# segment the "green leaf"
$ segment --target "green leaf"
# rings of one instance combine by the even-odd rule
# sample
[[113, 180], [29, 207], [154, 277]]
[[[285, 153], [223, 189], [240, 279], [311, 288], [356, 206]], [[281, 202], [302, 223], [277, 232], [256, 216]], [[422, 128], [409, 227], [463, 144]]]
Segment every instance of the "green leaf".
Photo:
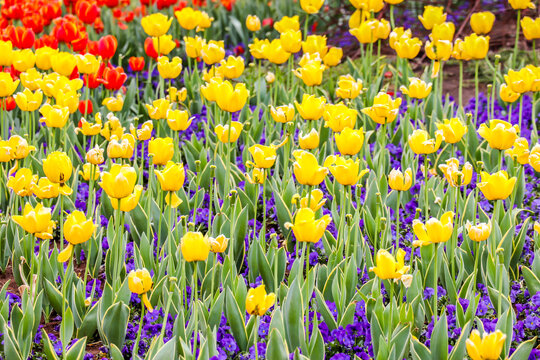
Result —
[[447, 320], [446, 315], [444, 309], [443, 309], [441, 317], [437, 321], [433, 329], [431, 337], [431, 358], [434, 360], [446, 360], [448, 357], [448, 335]]
[[86, 344], [86, 337], [80, 339], [74, 344], [71, 347], [67, 352], [65, 356], [65, 360], [79, 360], [83, 358], [85, 354]]
[[100, 325], [100, 332], [104, 337], [108, 345], [114, 344], [119, 348], [123, 346], [126, 334], [128, 321], [130, 312], [129, 307], [122, 302], [118, 302], [110, 306], [106, 311]]
[[267, 345], [266, 356], [268, 359], [283, 360], [289, 360], [289, 354], [287, 344], [278, 329], [275, 328], [270, 331], [269, 339]]
[[528, 359], [534, 345], [535, 345], [537, 337], [527, 340], [520, 344], [516, 350], [512, 355], [509, 360], [526, 360]]
[[227, 294], [225, 303], [226, 305], [226, 314], [228, 322], [230, 326], [235, 339], [238, 343], [240, 349], [244, 351], [247, 350], [247, 331], [245, 326], [245, 322], [243, 314], [242, 314], [234, 296], [230, 288], [227, 288]]
[[291, 350], [299, 348], [304, 344], [305, 339], [304, 314], [303, 312], [304, 304], [298, 278], [292, 282], [292, 283], [284, 302], [283, 307], [284, 322], [286, 331], [286, 336], [288, 345]]

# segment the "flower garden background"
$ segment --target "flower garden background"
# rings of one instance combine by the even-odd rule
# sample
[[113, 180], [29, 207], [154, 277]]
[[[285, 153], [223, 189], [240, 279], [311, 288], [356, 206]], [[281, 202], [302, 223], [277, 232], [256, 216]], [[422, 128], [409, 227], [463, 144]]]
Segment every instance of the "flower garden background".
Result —
[[423, 1], [383, 0], [271, 0], [6, 0], [1, 3], [0, 34], [0, 290], [0, 358], [7, 360], [46, 359], [189, 359], [352, 360], [356, 359], [513, 360], [540, 359], [540, 125], [539, 8], [533, 0]]

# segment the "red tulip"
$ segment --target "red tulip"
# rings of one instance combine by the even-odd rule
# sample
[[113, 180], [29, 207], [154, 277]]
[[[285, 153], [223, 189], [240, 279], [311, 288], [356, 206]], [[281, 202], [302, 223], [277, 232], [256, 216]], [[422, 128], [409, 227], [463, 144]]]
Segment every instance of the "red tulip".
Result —
[[99, 73], [95, 74], [93, 74], [87, 75], [83, 77], [83, 81], [84, 85], [91, 89], [94, 89], [98, 87], [102, 83]]
[[74, 40], [80, 37], [78, 28], [75, 22], [68, 20], [67, 16], [63, 18], [58, 18], [54, 20], [55, 26], [52, 32], [59, 42], [70, 43]]
[[145, 65], [144, 57], [130, 57], [129, 60], [129, 65], [132, 71], [137, 72], [139, 72], [143, 70]]
[[80, 113], [84, 115], [93, 113], [93, 104], [91, 100], [82, 100], [79, 102], [79, 106], [78, 109]]
[[78, 37], [77, 37], [71, 41], [71, 46], [74, 52], [86, 52], [87, 47], [88, 43], [88, 34], [85, 32], [82, 32], [82, 31], [78, 33]]
[[42, 47], [47, 46], [51, 48], [56, 49], [58, 48], [58, 43], [57, 38], [51, 35], [42, 35], [41, 38], [35, 40], [34, 46], [36, 50], [37, 49]]
[[61, 4], [58, 2], [48, 2], [48, 3], [44, 5], [40, 8], [40, 12], [42, 16], [46, 19], [49, 24], [52, 20], [61, 16], [62, 12]]
[[25, 28], [30, 29], [36, 34], [38, 34], [42, 32], [45, 25], [45, 21], [43, 17], [39, 14], [38, 13], [34, 13], [34, 14], [26, 16], [27, 17], [22, 18], [22, 24], [23, 24]]
[[75, 8], [76, 13], [80, 20], [86, 24], [92, 24], [100, 14], [100, 10], [96, 4], [97, 3], [92, 3], [88, 1], [83, 0], [78, 2]]
[[106, 89], [111, 90], [119, 90], [123, 85], [127, 78], [127, 76], [124, 71], [122, 67], [118, 67], [114, 68], [110, 67], [106, 67], [103, 72], [101, 81], [104, 85]]
[[27, 29], [23, 27], [12, 27], [12, 26], [7, 29], [8, 35], [14, 47], [22, 49], [32, 48], [34, 44], [35, 40], [35, 35], [32, 29]]
[[118, 45], [116, 37], [112, 35], [108, 35], [106, 36], [101, 38], [98, 42], [98, 52], [100, 56], [104, 59], [111, 59], [114, 55], [117, 49], [117, 45]]
[[10, 111], [14, 110], [16, 107], [16, 103], [13, 97], [11, 96], [8, 97], [4, 99], [0, 99], [0, 109]]
[[158, 55], [157, 51], [154, 47], [152, 38], [150, 37], [149, 37], [145, 40], [144, 47], [146, 55], [154, 59], [157, 59]]
[[272, 27], [274, 23], [274, 20], [271, 18], [264, 18], [262, 22], [262, 26], [265, 27], [267, 26]]

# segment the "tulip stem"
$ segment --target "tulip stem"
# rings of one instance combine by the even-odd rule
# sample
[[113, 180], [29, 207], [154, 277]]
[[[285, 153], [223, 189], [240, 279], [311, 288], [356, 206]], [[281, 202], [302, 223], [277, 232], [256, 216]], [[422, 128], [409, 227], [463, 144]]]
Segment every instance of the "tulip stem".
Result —
[[396, 251], [399, 250], [400, 246], [400, 205], [401, 195], [401, 191], [397, 190], [397, 200], [395, 216], [396, 218], [396, 248], [395, 246]]
[[504, 267], [504, 265], [501, 260], [502, 252], [500, 256], [497, 255], [497, 251], [495, 251], [495, 255], [497, 260], [498, 265], [501, 266], [501, 264], [503, 268], [496, 272], [499, 274], [498, 283], [498, 293], [497, 310], [497, 314], [500, 318], [502, 315], [502, 296], [503, 276], [503, 270], [506, 271]]
[[523, 93], [520, 97], [519, 112], [519, 131], [522, 131], [522, 121], [523, 103], [524, 97]]
[[228, 113], [229, 117], [228, 118], [228, 139], [227, 148], [226, 169], [226, 180], [225, 182], [226, 186], [225, 191], [226, 189], [224, 196], [228, 195], [230, 191], [231, 173], [231, 159], [230, 161], [231, 149], [232, 145], [231, 141], [232, 113]]
[[390, 20], [391, 28], [393, 29], [395, 28], [394, 13], [394, 6], [392, 3], [390, 6], [390, 11], [389, 9], [390, 15]]
[[523, 165], [519, 165], [519, 169], [518, 169], [516, 185], [515, 185], [512, 193], [510, 202], [509, 211], [512, 211], [514, 207], [515, 200], [517, 195], [518, 187], [519, 182], [520, 184], [520, 179], [522, 175], [524, 166]]
[[424, 202], [425, 214], [424, 214], [426, 223], [429, 218], [428, 209], [429, 206], [428, 203], [428, 163], [429, 165], [427, 153], [424, 156]]
[[133, 349], [132, 354], [134, 355], [138, 355], [138, 351], [139, 343], [143, 326], [145, 311], [145, 307], [144, 303], [141, 298], [141, 312], [139, 326], [135, 343]]
[[532, 42], [533, 57], [534, 65], [537, 66], [538, 66], [537, 58], [536, 47], [536, 39], [533, 39]]
[[513, 104], [511, 103], [509, 104], [508, 113], [508, 120], [509, 124], [511, 122], [512, 114], [512, 110]]
[[462, 106], [463, 102], [462, 101], [462, 92], [463, 74], [463, 61], [461, 60], [459, 60], [459, 86], [458, 91], [459, 105], [459, 109], [463, 109]]
[[310, 14], [306, 13], [306, 17], [304, 25], [304, 41], [306, 41], [308, 34], [308, 27], [309, 19], [309, 15]]
[[518, 42], [519, 44], [520, 29], [521, 9], [518, 9], [517, 12], [516, 32], [514, 48], [512, 60], [512, 68], [515, 68], [517, 58]]
[[195, 307], [195, 302], [197, 301], [198, 297], [198, 290], [197, 267], [197, 263], [195, 260], [194, 264], [193, 277], [193, 295], [192, 310], [194, 313], [193, 346], [193, 354], [196, 355], [197, 346], [198, 330], [197, 332], [198, 322], [198, 318], [197, 320], [198, 312], [198, 307]]
[[394, 287], [392, 282], [393, 280], [392, 279], [388, 279], [389, 287], [389, 300], [388, 305], [390, 308], [390, 314], [388, 328], [388, 342], [390, 342], [391, 337], [392, 333], [393, 319], [393, 307]]
[[499, 150], [498, 163], [499, 170], [502, 170], [503, 156], [503, 150]]
[[258, 340], [259, 321], [259, 318], [256, 314], [255, 316], [255, 326], [254, 331], [255, 329], [254, 338], [254, 345], [255, 359], [258, 360], [258, 346], [257, 348]]
[[475, 63], [475, 109], [474, 124], [476, 128], [476, 126], [478, 122], [479, 98], [479, 60], [476, 60]]
[[434, 302], [433, 300], [434, 305], [433, 309], [434, 323], [435, 325], [437, 323], [438, 313], [437, 303], [438, 301], [438, 252], [439, 244], [435, 242], [434, 247], [435, 250], [434, 259]]
[[266, 231], [266, 175], [267, 177], [266, 169], [263, 169], [263, 178], [264, 180], [262, 186], [262, 194], [263, 208], [262, 227], [261, 234], [261, 238], [264, 239], [264, 245], [263, 250], [266, 250], [266, 235], [265, 237]]

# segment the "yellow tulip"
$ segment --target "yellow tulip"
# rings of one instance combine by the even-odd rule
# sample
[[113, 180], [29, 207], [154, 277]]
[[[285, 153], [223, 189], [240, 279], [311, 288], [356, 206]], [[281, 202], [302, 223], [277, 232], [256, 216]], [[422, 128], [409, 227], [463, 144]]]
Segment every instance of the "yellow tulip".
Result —
[[59, 193], [59, 184], [54, 183], [45, 177], [41, 177], [37, 183], [33, 184], [32, 189], [34, 195], [40, 199], [47, 199], [54, 198], [58, 197]]
[[328, 168], [331, 173], [337, 182], [344, 186], [349, 185], [355, 185], [363, 176], [369, 172], [368, 168], [360, 171], [360, 160], [346, 159], [345, 157], [333, 155], [331, 155], [326, 158], [324, 163], [324, 167]]
[[56, 102], [56, 106], [62, 107], [63, 108], [67, 108], [70, 114], [74, 113], [78, 110], [79, 102], [79, 94], [73, 90], [68, 92], [58, 92], [55, 97]]
[[191, 7], [184, 7], [182, 10], [176, 11], [174, 13], [178, 22], [183, 29], [187, 30], [191, 30], [197, 27], [201, 23], [202, 19], [202, 12], [198, 10], [195, 10]]
[[394, 101], [389, 94], [383, 92], [379, 92], [374, 99], [373, 106], [365, 108], [361, 110], [364, 114], [368, 115], [373, 121], [379, 124], [385, 124], [393, 122], [396, 118], [398, 114], [402, 99], [397, 97]]
[[530, 68], [526, 67], [519, 70], [520, 71], [509, 70], [508, 74], [504, 75], [505, 83], [510, 87], [513, 92], [521, 94], [532, 90], [532, 86], [534, 78], [534, 74]]
[[271, 293], [267, 295], [264, 285], [261, 285], [256, 288], [250, 288], [246, 296], [246, 311], [251, 315], [258, 316], [262, 316], [274, 305], [275, 299], [275, 294]]
[[265, 169], [255, 168], [253, 168], [251, 177], [250, 175], [246, 173], [245, 176], [249, 183], [254, 184], [263, 184], [266, 179], [266, 174]]
[[20, 74], [20, 76], [21, 84], [27, 89], [34, 92], [39, 89], [39, 85], [42, 80], [43, 76], [36, 68], [32, 68]]
[[236, 57], [231, 55], [226, 60], [222, 60], [220, 63], [219, 71], [225, 78], [230, 79], [235, 79], [241, 76], [244, 71], [245, 66], [244, 65], [244, 60], [241, 56]]
[[343, 56], [343, 50], [342, 48], [334, 47], [330, 47], [326, 55], [323, 57], [323, 61], [326, 66], [331, 67], [337, 66], [340, 63]]
[[529, 163], [533, 168], [536, 172], [540, 172], [540, 144], [536, 144], [532, 149], [529, 156]]
[[112, 206], [114, 210], [120, 209], [120, 211], [125, 212], [129, 212], [136, 208], [139, 202], [143, 189], [142, 185], [135, 185], [133, 193], [124, 198], [118, 199], [109, 197]]
[[529, 163], [529, 157], [530, 153], [529, 148], [529, 144], [526, 138], [520, 136], [514, 143], [512, 148], [505, 151], [505, 154], [517, 160], [521, 165], [525, 165]]
[[31, 170], [27, 168], [21, 168], [16, 171], [15, 176], [10, 176], [7, 181], [7, 187], [12, 190], [16, 194], [23, 197], [25, 196], [29, 196], [33, 194], [33, 187], [37, 179], [37, 175], [33, 175]]
[[443, 40], [452, 41], [454, 36], [455, 31], [455, 27], [454, 23], [450, 22], [444, 22], [440, 24], [435, 24], [432, 29], [431, 38], [432, 42], [433, 41]]
[[422, 41], [418, 38], [414, 37], [416, 38], [400, 37], [394, 44], [395, 50], [398, 57], [405, 59], [411, 59], [415, 58], [418, 54], [422, 46]]
[[8, 141], [4, 140], [0, 140], [0, 162], [8, 162], [12, 160], [12, 149]]
[[209, 28], [214, 20], [214, 18], [209, 16], [209, 15], [207, 12], [203, 11], [201, 11], [201, 16], [202, 14], [201, 20], [197, 28], [196, 29], [197, 33], [198, 31], [202, 31], [205, 29]]
[[475, 60], [484, 59], [487, 55], [489, 48], [489, 44], [490, 36], [479, 36], [473, 33], [469, 36], [465, 37], [463, 42], [464, 46], [464, 50], [469, 58]]
[[254, 38], [252, 43], [250, 44], [249, 45], [249, 49], [252, 56], [256, 59], [264, 59], [266, 55], [266, 47], [270, 45], [270, 43], [267, 39], [261, 40]]
[[281, 34], [287, 31], [287, 30], [291, 30], [298, 31], [300, 28], [299, 17], [300, 16], [296, 15], [291, 17], [286, 16], [282, 17], [282, 19], [281, 20], [274, 23], [274, 29], [277, 31]]
[[8, 67], [12, 65], [13, 55], [13, 47], [11, 41], [6, 41], [0, 40], [0, 66], [4, 67]]
[[[310, 194], [305, 194], [307, 195], [300, 199], [300, 207], [303, 208], [310, 208], [314, 213], [318, 210], [326, 203], [326, 199], [324, 199], [324, 195], [322, 191], [319, 189], [313, 189]], [[309, 204], [308, 206], [308, 202], [309, 200]]]
[[366, 12], [378, 12], [383, 9], [384, 4], [383, 0], [349, 0], [353, 6], [357, 9], [360, 9]]
[[432, 87], [431, 83], [428, 84], [419, 78], [414, 77], [409, 79], [409, 84], [408, 88], [404, 86], [400, 86], [400, 91], [406, 95], [412, 98], [419, 99], [423, 99], [427, 97], [431, 93]]
[[170, 86], [168, 90], [168, 100], [172, 102], [179, 102], [181, 103], [185, 101], [187, 97], [187, 89], [184, 87], [179, 90], [176, 87]]
[[123, 107], [124, 101], [123, 96], [119, 93], [114, 97], [109, 97], [104, 99], [101, 105], [105, 105], [107, 107], [108, 111], [115, 112], [121, 111]]
[[166, 165], [167, 162], [171, 160], [174, 154], [174, 143], [172, 138], [168, 137], [164, 138], [157, 138], [150, 141], [148, 147], [148, 154], [152, 157], [152, 161], [154, 165]]
[[368, 270], [371, 272], [374, 272], [379, 278], [384, 280], [391, 279], [399, 279], [409, 271], [410, 267], [404, 265], [405, 251], [400, 248], [397, 252], [396, 258], [385, 249], [379, 249], [376, 256], [376, 267], [372, 267]]
[[203, 45], [201, 49], [201, 55], [204, 62], [208, 65], [219, 63], [224, 58], [225, 54], [224, 45], [223, 41], [216, 41], [212, 40]]
[[485, 223], [479, 223], [478, 225], [474, 225], [468, 221], [467, 222], [465, 226], [468, 235], [471, 240], [477, 242], [481, 242], [487, 240], [491, 232], [491, 222]]
[[347, 128], [354, 129], [358, 114], [357, 110], [348, 108], [347, 106], [342, 103], [334, 104], [330, 104], [326, 105], [324, 110], [323, 117], [325, 123], [325, 127], [329, 127], [335, 132], [340, 132]]
[[167, 192], [165, 199], [166, 203], [174, 208], [178, 207], [181, 204], [182, 200], [177, 196], [175, 192], [179, 190], [183, 185], [185, 180], [185, 172], [183, 164], [179, 163], [175, 163], [171, 161], [168, 161], [165, 167], [162, 171], [154, 170], [154, 171], [159, 182], [162, 190]]
[[34, 67], [35, 63], [35, 55], [31, 49], [25, 49], [13, 51], [13, 56], [12, 65], [16, 70], [20, 72], [24, 72]]
[[152, 135], [153, 128], [153, 124], [152, 120], [148, 120], [141, 125], [140, 129], [136, 129], [133, 125], [134, 124], [130, 124], [130, 132], [132, 136], [136, 139], [140, 141], [145, 141], [150, 139]]
[[285, 50], [281, 43], [280, 39], [275, 39], [270, 42], [266, 44], [262, 47], [263, 53], [263, 57], [267, 59], [272, 63], [279, 65], [287, 62], [291, 54]]
[[337, 84], [336, 91], [336, 96], [343, 99], [354, 99], [362, 93], [363, 85], [362, 81], [359, 79], [355, 79], [349, 74], [340, 76]]
[[52, 234], [55, 223], [51, 219], [51, 209], [44, 207], [40, 202], [34, 208], [30, 203], [26, 203], [23, 211], [23, 215], [13, 215], [12, 218], [14, 222], [20, 226], [27, 232], [40, 239], [51, 239], [53, 238]]
[[158, 12], [151, 15], [147, 15], [141, 19], [141, 24], [145, 33], [149, 36], [154, 37], [158, 37], [166, 34], [170, 27], [172, 23], [172, 19], [161, 13]]
[[186, 110], [180, 110], [178, 109], [174, 110], [170, 109], [167, 113], [167, 123], [171, 130], [176, 131], [184, 131], [191, 125], [193, 118], [189, 118], [189, 112]]
[[317, 97], [313, 95], [304, 94], [301, 103], [295, 101], [295, 105], [301, 117], [305, 120], [316, 120], [320, 119], [323, 115], [325, 108], [326, 99], [323, 97]]
[[440, 61], [445, 61], [449, 59], [452, 54], [453, 50], [453, 46], [451, 42], [446, 40], [438, 40], [430, 42], [428, 40], [425, 45], [425, 50], [426, 54], [431, 60]]
[[300, 4], [302, 9], [303, 10], [308, 14], [317, 14], [324, 3], [324, 0], [300, 0]]
[[480, 128], [478, 130], [478, 134], [488, 142], [490, 147], [494, 149], [503, 150], [508, 149], [513, 146], [514, 142], [518, 138], [519, 128], [516, 124], [513, 126], [508, 122], [502, 120], [494, 119], [489, 121], [489, 126], [485, 124], [481, 124]]
[[47, 46], [36, 49], [35, 53], [36, 61], [36, 67], [44, 71], [50, 70], [52, 67], [52, 57], [59, 52], [58, 51], [57, 49], [53, 49]]
[[362, 22], [357, 28], [354, 28], [349, 31], [352, 35], [356, 37], [358, 41], [362, 44], [366, 44], [373, 43], [377, 41], [377, 34], [376, 34], [378, 27], [378, 20], [373, 19]]
[[409, 168], [407, 168], [404, 173], [396, 169], [392, 169], [388, 177], [388, 183], [389, 187], [393, 190], [400, 191], [407, 191], [411, 188], [413, 179], [412, 176], [412, 170]]
[[108, 172], [102, 172], [100, 185], [109, 197], [117, 199], [121, 199], [127, 197], [133, 192], [137, 178], [137, 174], [134, 168], [128, 165], [113, 164]]
[[44, 122], [48, 127], [52, 127], [61, 128], [65, 126], [69, 117], [70, 112], [68, 107], [62, 107], [58, 105], [52, 106], [48, 104], [44, 104], [40, 109], [40, 113], [44, 117], [40, 118], [40, 122]]
[[119, 119], [111, 113], [107, 114], [107, 120], [104, 124], [102, 129], [99, 133], [108, 141], [110, 141], [113, 135], [121, 138], [124, 133], [124, 128], [122, 127]]
[[292, 230], [295, 237], [298, 242], [316, 243], [321, 239], [324, 234], [327, 227], [332, 220], [328, 214], [319, 219], [315, 219], [315, 212], [309, 207], [303, 207], [298, 210], [295, 216], [294, 223], [286, 223], [285, 227]]
[[491, 30], [493, 26], [495, 20], [495, 16], [492, 12], [488, 11], [484, 11], [482, 12], [478, 12], [471, 15], [470, 21], [470, 25], [474, 33], [479, 34], [488, 34]]
[[540, 222], [536, 221], [535, 221], [534, 225], [534, 229], [536, 232], [536, 233], [540, 234]]
[[96, 73], [99, 69], [100, 63], [100, 59], [93, 55], [88, 53], [83, 55], [80, 54], [75, 57], [76, 61], [76, 65], [79, 73], [84, 74], [92, 74]]
[[523, 10], [528, 8], [531, 9], [535, 9], [535, 7], [534, 3], [530, 0], [508, 0], [508, 1], [512, 8], [517, 10], [519, 9]]
[[446, 21], [447, 14], [444, 12], [444, 8], [442, 7], [431, 6], [429, 5], [424, 7], [423, 15], [417, 16], [426, 30], [430, 30], [436, 25], [441, 24]]
[[391, 27], [389, 22], [386, 19], [382, 18], [376, 23], [375, 34], [376, 39], [379, 40], [387, 39], [388, 38], [391, 31]]
[[123, 134], [120, 139], [115, 135], [111, 135], [110, 141], [107, 148], [107, 156], [112, 159], [117, 158], [129, 159], [133, 156], [135, 145], [135, 137], [131, 134]]
[[285, 31], [280, 34], [280, 41], [282, 46], [284, 50], [290, 53], [296, 53], [300, 51], [302, 47], [302, 33], [298, 30], [289, 29]]
[[207, 101], [212, 102], [217, 101], [217, 98], [221, 95], [220, 92], [219, 88], [222, 83], [223, 83], [223, 79], [220, 77], [212, 77], [206, 84], [202, 85], [200, 91], [203, 96]]
[[150, 274], [147, 269], [143, 268], [143, 269], [132, 270], [128, 275], [128, 286], [131, 292], [141, 295], [141, 299], [148, 311], [153, 312], [153, 308], [148, 298], [147, 294], [151, 289], [153, 285], [152, 279]]
[[318, 61], [311, 61], [303, 67], [293, 71], [296, 77], [301, 78], [306, 86], [317, 86], [321, 84], [324, 71], [327, 67]]
[[412, 37], [412, 33], [411, 29], [406, 29], [403, 27], [395, 27], [391, 32], [389, 36], [389, 44], [391, 48], [395, 50], [395, 46], [396, 42], [400, 40], [400, 38], [411, 39]]
[[150, 119], [157, 120], [165, 119], [167, 113], [170, 108], [170, 103], [168, 100], [164, 99], [153, 100], [152, 105], [146, 104], [145, 105], [148, 111]]
[[312, 129], [309, 133], [305, 135], [301, 132], [300, 133], [298, 137], [299, 143], [300, 148], [304, 150], [311, 150], [315, 149], [319, 146], [320, 138], [318, 132], [314, 129]]
[[8, 143], [11, 149], [10, 153], [12, 158], [18, 160], [23, 159], [27, 157], [31, 151], [35, 151], [37, 149], [33, 146], [29, 146], [27, 140], [18, 135], [13, 135], [9, 138]]
[[203, 236], [203, 234], [199, 232], [188, 232], [181, 238], [181, 251], [184, 258], [187, 262], [200, 261], [205, 261], [208, 257], [210, 250], [210, 245], [207, 237]]
[[153, 45], [157, 52], [160, 57], [163, 55], [168, 55], [176, 46], [176, 42], [172, 39], [172, 35], [163, 35], [161, 36], [152, 38]]
[[261, 22], [259, 18], [255, 15], [248, 15], [246, 19], [246, 26], [249, 31], [255, 32], [261, 29]]
[[449, 119], [444, 119], [442, 123], [436, 123], [437, 129], [442, 131], [444, 138], [445, 142], [452, 144], [459, 142], [468, 131], [467, 126], [460, 121], [459, 118], [453, 118]]
[[69, 77], [73, 72], [77, 64], [76, 58], [73, 54], [66, 52], [59, 52], [53, 55], [52, 55], [51, 59], [52, 69], [57, 73], [64, 76]]
[[232, 143], [237, 141], [242, 131], [243, 127], [242, 123], [236, 121], [232, 121], [230, 131], [229, 130], [229, 126], [227, 123], [225, 126], [218, 124], [215, 128], [215, 132], [219, 140], [223, 143]]
[[[92, 176], [94, 181], [99, 179], [100, 177], [100, 172], [99, 167], [95, 166], [94, 165], [89, 163], [85, 163], [83, 166], [83, 170], [79, 172], [79, 173], [85, 181], [89, 181], [91, 176]], [[92, 174], [92, 167], [94, 167], [93, 172], [93, 177]]]
[[96, 146], [88, 151], [86, 155], [86, 161], [94, 165], [98, 165], [103, 163], [104, 161], [104, 155], [103, 157], [104, 150], [99, 148], [100, 147]]
[[502, 170], [492, 174], [485, 172], [481, 172], [481, 182], [478, 183], [477, 186], [485, 196], [487, 200], [505, 200], [513, 191], [516, 181], [516, 177], [509, 178], [506, 171]]
[[525, 37], [527, 40], [531, 40], [540, 39], [540, 17], [533, 19], [529, 17], [524, 17], [521, 21], [521, 25], [523, 29], [523, 33]]
[[520, 95], [521, 94], [514, 92], [506, 83], [502, 83], [504, 84], [501, 84], [499, 94], [501, 98], [504, 102], [511, 103], [512, 103], [519, 99]]
[[459, 39], [456, 39], [453, 46], [452, 55], [451, 55], [454, 59], [459, 60], [467, 61], [471, 60], [470, 54], [466, 52], [465, 49], [464, 41], [463, 40], [458, 38]]
[[38, 90], [34, 93], [28, 89], [26, 89], [22, 92], [19, 92], [14, 95], [15, 102], [21, 111], [35, 111], [41, 106], [43, 98], [43, 94], [41, 90]]
[[158, 58], [157, 66], [160, 76], [164, 79], [173, 79], [177, 78], [180, 74], [182, 70], [182, 60], [178, 57], [174, 57], [171, 62], [168, 57], [162, 56]]
[[296, 150], [292, 153], [296, 161], [293, 164], [293, 169], [295, 177], [298, 182], [303, 185], [312, 185], [310, 186], [318, 185], [322, 182], [328, 173], [328, 169], [319, 165], [315, 156], [307, 151], [301, 150]]
[[90, 219], [86, 219], [85, 214], [80, 211], [76, 210], [67, 216], [63, 229], [65, 239], [68, 243], [68, 246], [58, 254], [57, 260], [62, 263], [68, 261], [72, 256], [74, 245], [84, 243], [90, 239], [96, 227]]
[[473, 169], [472, 165], [468, 161], [464, 164], [461, 170], [459, 168], [459, 160], [456, 158], [451, 158], [446, 160], [445, 164], [440, 164], [439, 168], [443, 173], [450, 186], [455, 187], [466, 186], [471, 182]]
[[[474, 329], [471, 333], [470, 337], [466, 341], [466, 347], [468, 355], [470, 356], [472, 360], [498, 360], [505, 344], [506, 336], [499, 329], [492, 333], [484, 333], [481, 338], [478, 330]], [[513, 0], [509, 0], [511, 4]]]
[[52, 182], [60, 184], [60, 192], [65, 195], [70, 195], [72, 191], [65, 183], [69, 180], [72, 174], [72, 163], [70, 159], [66, 153], [55, 151], [50, 153], [44, 161], [43, 159], [43, 170], [48, 179]]
[[81, 119], [79, 123], [79, 127], [75, 129], [76, 133], [81, 132], [86, 136], [93, 136], [99, 134], [102, 128], [102, 126], [101, 113], [96, 113], [95, 118], [95, 123], [91, 123], [87, 121], [84, 117], [82, 118]]
[[195, 59], [199, 58], [202, 56], [201, 52], [203, 47], [206, 43], [205, 39], [198, 36], [194, 36], [196, 37], [184, 37], [185, 49], [187, 56], [188, 56]]
[[272, 72], [268, 72], [266, 76], [265, 77], [265, 81], [269, 84], [270, 84], [274, 83], [275, 79], [275, 74]]
[[327, 44], [327, 40], [326, 36], [314, 35], [308, 35], [306, 40], [302, 42], [302, 49], [305, 54], [319, 54], [320, 57], [324, 57], [328, 50]]
[[226, 250], [228, 245], [229, 239], [227, 238], [223, 235], [219, 235], [218, 237], [214, 238], [209, 238], [210, 247], [210, 251], [214, 253], [222, 253]]
[[453, 221], [454, 213], [450, 211], [443, 214], [440, 220], [432, 217], [424, 224], [420, 221], [416, 219], [413, 222], [413, 230], [418, 239], [413, 242], [413, 246], [424, 246], [437, 243], [445, 242], [449, 240], [453, 231]]
[[348, 155], [352, 156], [357, 154], [362, 148], [364, 140], [364, 135], [363, 128], [356, 130], [350, 127], [346, 127], [340, 132], [335, 134], [335, 141], [339, 152], [343, 155]]
[[430, 154], [436, 152], [439, 148], [441, 144], [444, 139], [443, 131], [438, 129], [435, 133], [435, 138], [430, 138], [428, 133], [425, 130], [417, 129], [408, 137], [408, 142], [411, 149], [415, 154]]
[[321, 63], [323, 62], [319, 53], [305, 53], [300, 59], [298, 63], [299, 66], [302, 67], [306, 65], [311, 62], [315, 61]]
[[277, 156], [276, 154], [276, 150], [279, 146], [272, 145], [268, 146], [256, 144], [251, 146], [248, 150], [254, 159], [255, 167], [263, 169], [271, 168], [274, 164], [276, 160]]
[[217, 104], [221, 110], [233, 113], [242, 110], [246, 103], [249, 97], [250, 92], [247, 89], [244, 83], [237, 83], [234, 87], [229, 81], [225, 81], [220, 84], [218, 89], [219, 93], [217, 100]]
[[289, 105], [284, 105], [276, 107], [270, 106], [270, 113], [274, 121], [280, 123], [285, 123], [293, 121], [295, 113], [294, 106], [291, 104], [287, 104]]
[[17, 88], [20, 81], [21, 80], [18, 80], [14, 81], [12, 77], [9, 73], [5, 72], [0, 72], [0, 97], [2, 98], [10, 96], [14, 93]]

